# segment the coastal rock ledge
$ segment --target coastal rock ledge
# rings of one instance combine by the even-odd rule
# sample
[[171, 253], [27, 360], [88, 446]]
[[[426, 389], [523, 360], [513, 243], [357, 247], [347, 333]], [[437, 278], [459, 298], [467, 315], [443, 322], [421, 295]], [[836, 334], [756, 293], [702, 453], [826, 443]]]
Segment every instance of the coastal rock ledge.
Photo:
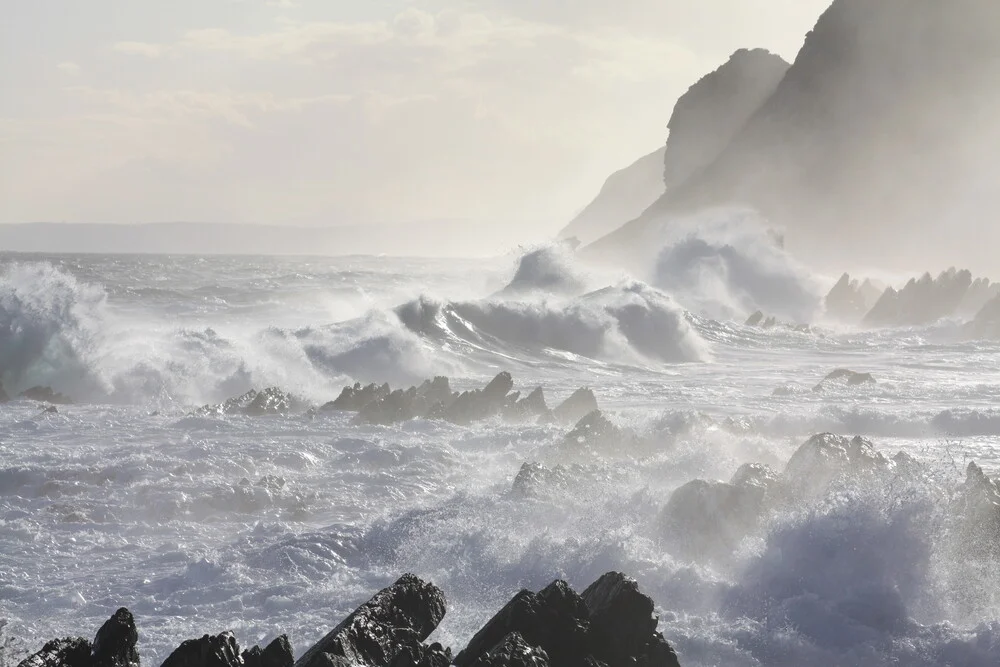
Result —
[[[673, 648], [656, 629], [658, 622], [653, 601], [641, 592], [633, 578], [610, 571], [578, 595], [565, 581], [558, 580], [538, 592], [523, 590], [513, 597], [471, 640], [466, 648], [455, 655], [439, 643], [424, 644], [446, 615], [446, 598], [440, 588], [409, 573], [362, 605], [295, 661], [289, 637], [282, 635], [263, 648], [257, 645], [243, 652], [231, 631], [187, 640], [169, 655], [160, 667], [450, 667], [680, 667]], [[17, 667], [140, 667], [137, 626], [131, 613], [122, 607], [99, 629], [93, 642], [81, 637], [51, 640]]]

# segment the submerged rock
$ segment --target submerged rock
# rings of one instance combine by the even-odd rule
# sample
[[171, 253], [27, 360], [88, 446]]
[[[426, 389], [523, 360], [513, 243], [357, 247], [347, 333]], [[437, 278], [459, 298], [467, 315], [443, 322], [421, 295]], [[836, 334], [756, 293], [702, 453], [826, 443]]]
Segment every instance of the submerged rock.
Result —
[[373, 598], [356, 610], [308, 651], [295, 663], [295, 667], [317, 667], [328, 664], [351, 664], [363, 667], [388, 667], [405, 648], [419, 646], [438, 625], [445, 615], [445, 598], [443, 592], [432, 584], [423, 581], [411, 574], [406, 574], [392, 585], [376, 594]]
[[178, 648], [173, 651], [160, 667], [242, 667], [243, 663], [238, 643], [234, 636], [231, 632], [224, 632], [214, 636], [206, 634], [201, 638], [184, 641]]
[[870, 384], [876, 384], [876, 380], [871, 373], [861, 373], [846, 369], [837, 369], [830, 373], [819, 383], [813, 389], [814, 393], [822, 391], [829, 385], [833, 383], [843, 384], [849, 387]]
[[51, 387], [43, 386], [35, 386], [21, 393], [19, 397], [38, 402], [50, 403], [58, 405], [68, 405], [72, 404], [72, 400], [65, 395], [54, 391]]

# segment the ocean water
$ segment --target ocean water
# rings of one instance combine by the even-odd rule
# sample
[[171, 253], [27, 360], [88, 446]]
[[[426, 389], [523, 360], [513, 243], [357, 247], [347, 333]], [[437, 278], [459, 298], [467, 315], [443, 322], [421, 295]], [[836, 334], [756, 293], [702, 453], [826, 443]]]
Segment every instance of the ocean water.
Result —
[[[1000, 665], [1000, 566], [948, 548], [940, 520], [969, 460], [1000, 474], [1000, 343], [964, 340], [955, 321], [920, 329], [862, 331], [823, 321], [821, 296], [831, 277], [816, 275], [751, 232], [735, 237], [719, 228], [716, 233], [669, 243], [656, 265], [635, 275], [585, 268], [560, 248], [531, 249], [490, 260], [448, 261], [375, 257], [315, 258], [0, 255], [0, 369], [8, 394], [45, 384], [75, 399], [52, 415], [25, 399], [0, 405], [0, 617], [20, 648], [35, 650], [49, 637], [92, 633], [120, 605], [138, 617], [142, 660], [156, 666], [184, 639], [229, 629], [247, 646], [287, 631], [298, 655], [374, 592], [408, 570], [435, 581], [449, 596], [448, 615], [433, 638], [459, 648], [515, 591], [563, 578], [581, 589], [609, 569], [630, 573], [657, 603], [661, 629], [686, 665]], [[550, 405], [589, 385], [613, 420], [646, 436], [653, 446], [631, 451], [626, 443], [587, 452], [558, 447], [569, 427], [488, 422], [463, 427], [422, 419], [394, 427], [351, 427], [350, 415], [328, 414], [257, 418], [192, 416], [192, 409], [258, 388], [278, 386], [318, 406], [355, 380], [411, 384], [444, 373], [456, 388], [480, 386], [502, 369], [512, 372], [517, 390], [543, 385]], [[692, 479], [728, 480], [742, 463], [763, 462], [780, 469], [803, 440], [823, 431], [869, 437], [884, 454], [906, 451], [928, 466], [920, 484], [906, 489], [847, 485], [772, 518], [725, 559], [683, 557], [657, 519], [673, 490]], [[561, 478], [527, 498], [510, 492], [512, 481], [524, 462], [567, 466]], [[875, 374], [877, 385], [811, 391], [826, 374], [840, 366]], [[757, 307], [811, 330], [747, 328], [741, 321]]]

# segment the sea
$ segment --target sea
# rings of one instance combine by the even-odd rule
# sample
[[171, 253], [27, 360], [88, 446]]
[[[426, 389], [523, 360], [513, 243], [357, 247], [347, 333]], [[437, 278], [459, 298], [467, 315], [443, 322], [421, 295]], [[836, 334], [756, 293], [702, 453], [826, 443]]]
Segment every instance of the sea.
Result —
[[[660, 629], [686, 666], [1000, 665], [1000, 564], [961, 553], [946, 536], [946, 517], [970, 461], [1000, 475], [1000, 343], [964, 337], [960, 318], [915, 328], [868, 330], [826, 318], [822, 298], [838, 276], [813, 272], [754, 225], [729, 223], [669, 240], [653, 265], [630, 271], [587, 266], [563, 245], [521, 248], [486, 259], [0, 254], [0, 377], [11, 400], [0, 408], [0, 657], [10, 665], [54, 636], [90, 636], [121, 605], [136, 615], [143, 664], [159, 665], [182, 640], [231, 629], [244, 647], [288, 633], [297, 656], [378, 590], [408, 571], [435, 582], [448, 597], [448, 614], [431, 639], [459, 649], [517, 591], [564, 579], [579, 590], [612, 569], [633, 576], [656, 603]], [[694, 479], [727, 481], [744, 462], [766, 463], [779, 471], [804, 440], [823, 432], [867, 438], [888, 457], [904, 451], [925, 466], [919, 482], [905, 488], [846, 484], [768, 518], [727, 557], [697, 557], [676, 548], [660, 514], [674, 490]], [[405, 387], [443, 374], [457, 390], [479, 387], [506, 370], [523, 393], [542, 385], [549, 406], [588, 386], [614, 424], [643, 438], [642, 449], [623, 441], [595, 449], [566, 447], [567, 424], [509, 424], [498, 418], [466, 426], [420, 419], [393, 426], [353, 426], [351, 414], [303, 410], [280, 416], [208, 416], [197, 410], [254, 389], [277, 387], [316, 407], [332, 400], [349, 384], [375, 382]], [[561, 471], [529, 495], [512, 492], [513, 480], [526, 462]], [[52, 412], [18, 394], [45, 385], [73, 400]], [[875, 384], [815, 386], [839, 367], [872, 374]], [[777, 319], [774, 328], [743, 323], [756, 309]]]

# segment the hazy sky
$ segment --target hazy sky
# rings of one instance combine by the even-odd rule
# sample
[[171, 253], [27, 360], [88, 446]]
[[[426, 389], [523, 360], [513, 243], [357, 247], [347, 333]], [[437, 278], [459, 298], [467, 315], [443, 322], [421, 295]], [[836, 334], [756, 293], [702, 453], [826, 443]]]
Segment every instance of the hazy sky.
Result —
[[662, 144], [673, 102], [696, 80], [741, 47], [765, 47], [792, 59], [827, 0], [4, 0], [0, 28], [0, 222], [47, 220], [124, 222], [178, 220], [328, 224], [357, 221], [456, 218], [560, 226], [593, 195], [607, 174]]

